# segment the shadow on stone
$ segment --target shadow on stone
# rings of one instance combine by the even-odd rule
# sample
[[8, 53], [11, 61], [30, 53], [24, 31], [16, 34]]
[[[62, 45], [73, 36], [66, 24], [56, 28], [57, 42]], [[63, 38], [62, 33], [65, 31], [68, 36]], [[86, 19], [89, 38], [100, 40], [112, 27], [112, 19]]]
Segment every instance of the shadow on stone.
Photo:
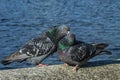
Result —
[[[81, 66], [81, 68], [86, 68], [86, 67], [97, 67], [97, 66], [104, 66], [104, 65], [109, 65], [109, 64], [120, 64], [120, 60], [101, 60], [101, 61], [92, 61], [92, 62], [87, 62], [85, 65]], [[29, 65], [25, 67], [13, 67], [13, 66], [4, 66], [4, 67], [0, 68], [0, 70], [9, 70], [10, 69], [30, 68], [30, 67], [35, 67], [35, 65], [32, 65], [32, 64], [26, 64], [26, 65]], [[62, 64], [62, 63], [57, 64], [58, 65]], [[54, 65], [54, 64], [50, 64], [50, 65]], [[55, 64], [56, 65], [56, 64]]]
[[86, 67], [94, 67], [106, 65], [113, 64], [120, 64], [120, 60], [103, 60], [99, 61], [88, 62], [84, 65], [82, 66], [83, 68]]

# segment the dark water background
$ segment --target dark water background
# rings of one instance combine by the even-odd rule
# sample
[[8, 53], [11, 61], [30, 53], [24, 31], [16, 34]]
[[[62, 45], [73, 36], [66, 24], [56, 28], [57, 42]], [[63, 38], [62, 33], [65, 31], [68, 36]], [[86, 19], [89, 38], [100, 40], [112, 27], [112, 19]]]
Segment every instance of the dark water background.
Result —
[[[71, 27], [72, 32], [75, 33], [78, 40], [82, 40], [91, 43], [105, 42], [111, 45], [107, 48], [113, 52], [113, 55], [110, 56], [102, 55], [92, 59], [91, 61], [109, 60], [113, 60], [118, 59], [120, 58], [120, 0], [0, 0], [0, 60], [4, 57], [8, 55], [17, 50], [24, 45], [27, 41], [36, 36], [49, 27], [60, 24], [66, 24], [66, 25]], [[34, 66], [24, 62], [22, 63], [16, 63], [6, 66], [4, 66], [0, 64], [1, 69], [6, 67], [13, 68], [17, 68]], [[50, 56], [49, 58], [44, 61], [44, 63], [49, 64], [56, 64], [63, 63], [57, 58], [57, 54]]]

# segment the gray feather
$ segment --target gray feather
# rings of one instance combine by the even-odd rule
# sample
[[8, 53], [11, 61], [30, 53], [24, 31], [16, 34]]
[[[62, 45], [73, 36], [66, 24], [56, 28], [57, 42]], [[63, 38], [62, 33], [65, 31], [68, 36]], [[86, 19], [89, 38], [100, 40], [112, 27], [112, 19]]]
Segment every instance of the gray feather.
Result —
[[32, 62], [33, 63], [37, 64], [42, 61], [46, 58], [51, 54], [55, 52], [57, 49], [56, 50], [58, 42], [58, 41], [65, 36], [67, 32], [69, 29], [67, 26], [63, 25], [57, 27], [53, 27], [51, 28], [45, 32], [41, 34], [39, 34], [41, 35], [37, 37], [32, 39], [24, 45], [21, 49], [16, 52], [5, 58], [0, 62], [3, 64], [9, 64], [13, 62], [17, 61], [21, 62], [27, 60]]
[[[69, 33], [64, 37], [66, 38], [61, 39], [59, 42], [60, 46], [59, 44], [58, 49], [57, 51], [60, 59], [64, 62], [70, 65], [78, 65], [80, 66], [87, 62], [88, 60], [100, 54], [102, 54], [102, 52], [106, 52], [107, 54], [111, 54], [111, 52], [106, 50], [103, 50], [109, 45], [105, 43], [94, 44], [93, 46], [93, 44], [89, 44], [82, 41], [77, 41], [75, 38], [74, 34], [70, 33]], [[72, 42], [72, 44], [69, 43]]]

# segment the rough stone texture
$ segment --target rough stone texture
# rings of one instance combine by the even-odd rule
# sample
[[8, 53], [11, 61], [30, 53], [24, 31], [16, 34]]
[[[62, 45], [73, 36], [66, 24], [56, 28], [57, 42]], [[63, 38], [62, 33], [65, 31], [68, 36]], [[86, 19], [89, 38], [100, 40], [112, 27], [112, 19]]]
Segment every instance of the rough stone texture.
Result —
[[108, 65], [98, 66], [90, 67], [86, 67], [80, 68], [77, 72], [72, 70], [72, 67], [68, 67], [64, 65], [55, 65], [43, 67], [39, 67], [25, 68], [17, 69], [5, 70], [1, 70], [0, 73], [0, 80], [120, 80], [120, 64], [110, 64]]

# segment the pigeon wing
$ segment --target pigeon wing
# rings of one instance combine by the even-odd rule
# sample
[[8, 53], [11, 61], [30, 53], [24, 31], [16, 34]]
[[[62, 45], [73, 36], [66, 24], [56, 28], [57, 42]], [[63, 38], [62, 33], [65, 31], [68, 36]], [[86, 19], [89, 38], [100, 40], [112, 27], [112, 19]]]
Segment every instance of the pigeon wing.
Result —
[[95, 48], [91, 45], [83, 43], [81, 44], [81, 43], [74, 46], [70, 47], [72, 48], [70, 52], [71, 56], [71, 58], [75, 61], [79, 62], [85, 59], [90, 57], [95, 51]]
[[47, 55], [53, 52], [54, 50], [55, 52], [55, 46], [49, 38], [50, 37], [48, 37], [44, 35], [34, 38], [27, 43], [18, 51], [14, 53], [9, 56], [4, 58], [1, 62], [2, 64], [6, 65], [11, 63], [17, 61], [21, 62], [27, 59], [32, 57], [36, 57], [46, 55], [46, 56], [42, 57], [40, 61], [42, 61], [45, 57], [49, 56]]

